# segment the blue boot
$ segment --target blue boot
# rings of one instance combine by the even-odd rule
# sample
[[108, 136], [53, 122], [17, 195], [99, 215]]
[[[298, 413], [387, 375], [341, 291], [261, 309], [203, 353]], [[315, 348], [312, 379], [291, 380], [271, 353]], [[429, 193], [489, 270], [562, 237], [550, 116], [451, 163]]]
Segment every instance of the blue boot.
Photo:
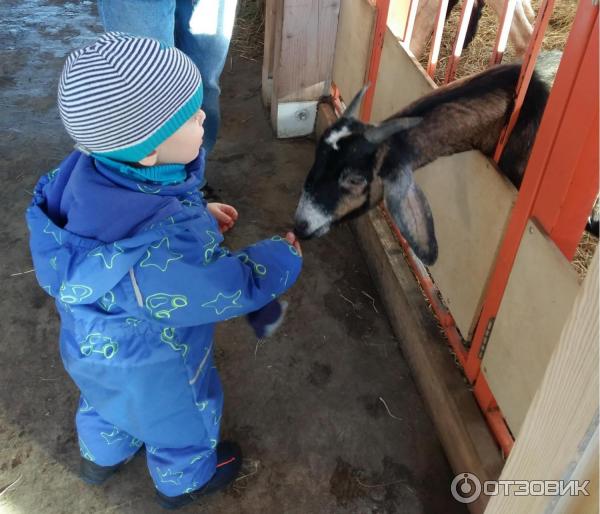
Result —
[[157, 490], [157, 501], [160, 506], [166, 509], [173, 510], [178, 509], [198, 500], [207, 495], [223, 489], [237, 478], [242, 462], [242, 453], [238, 444], [230, 441], [223, 441], [216, 446], [217, 460], [216, 472], [208, 482], [198, 490], [173, 497], [166, 496]]
[[276, 332], [283, 322], [288, 306], [288, 301], [283, 301], [273, 300], [262, 308], [247, 315], [247, 319], [254, 331], [258, 339], [270, 337]]
[[110, 477], [114, 474], [123, 466], [132, 460], [138, 452], [127, 459], [117, 464], [110, 466], [101, 466], [81, 456], [79, 474], [80, 478], [85, 482], [91, 485], [101, 485]]

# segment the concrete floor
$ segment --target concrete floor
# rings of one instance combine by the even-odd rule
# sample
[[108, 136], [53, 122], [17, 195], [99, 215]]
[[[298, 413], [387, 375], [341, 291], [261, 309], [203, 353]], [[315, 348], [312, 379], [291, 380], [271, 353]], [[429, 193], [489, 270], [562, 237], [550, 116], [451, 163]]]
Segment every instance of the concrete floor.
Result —
[[[347, 227], [339, 227], [324, 239], [304, 244], [305, 266], [301, 278], [288, 296], [291, 305], [287, 321], [278, 336], [259, 346], [242, 320], [219, 327], [217, 356], [226, 393], [222, 436], [237, 439], [245, 449], [245, 477], [232, 488], [182, 512], [303, 514], [322, 513], [443, 513], [466, 512], [450, 496], [449, 485], [452, 475], [431, 423], [392, 334], [356, 243]], [[73, 423], [77, 391], [62, 368], [57, 347], [58, 320], [52, 300], [38, 287], [33, 273], [11, 276], [32, 269], [23, 214], [38, 176], [54, 167], [69, 151], [72, 144], [59, 122], [55, 103], [57, 80], [67, 51], [88, 43], [100, 29], [93, 2], [68, 3], [38, 0], [4, 0], [0, 6], [0, 156], [2, 223], [0, 228], [2, 296], [0, 358], [0, 489], [22, 478], [0, 497], [0, 513], [162, 513], [153, 502], [153, 488], [141, 455], [102, 488], [92, 488], [81, 483], [76, 475], [79, 456]], [[232, 56], [223, 75], [223, 127], [220, 140], [208, 163], [209, 182], [240, 211], [240, 221], [226, 243], [234, 248], [288, 228], [304, 176], [312, 161], [313, 145], [309, 140], [275, 141], [260, 101], [260, 64]]]

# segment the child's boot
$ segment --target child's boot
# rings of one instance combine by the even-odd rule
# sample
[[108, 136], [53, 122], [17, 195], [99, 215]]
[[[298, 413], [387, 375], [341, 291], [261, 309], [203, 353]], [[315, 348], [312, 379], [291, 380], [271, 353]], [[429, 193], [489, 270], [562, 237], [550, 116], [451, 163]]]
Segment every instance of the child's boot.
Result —
[[288, 306], [288, 302], [274, 300], [257, 311], [249, 313], [247, 317], [249, 323], [253, 329], [258, 339], [262, 339], [273, 335], [283, 323]]
[[173, 510], [183, 507], [207, 495], [223, 489], [237, 478], [242, 462], [242, 453], [238, 444], [231, 441], [223, 441], [217, 445], [217, 464], [215, 473], [209, 481], [204, 486], [197, 490], [192, 492], [173, 497], [166, 496], [157, 490], [157, 501], [160, 506], [166, 509]]
[[85, 482], [91, 485], [101, 485], [110, 477], [115, 473], [123, 466], [129, 462], [134, 458], [135, 454], [120, 463], [110, 466], [101, 466], [81, 456], [79, 474], [80, 478]]

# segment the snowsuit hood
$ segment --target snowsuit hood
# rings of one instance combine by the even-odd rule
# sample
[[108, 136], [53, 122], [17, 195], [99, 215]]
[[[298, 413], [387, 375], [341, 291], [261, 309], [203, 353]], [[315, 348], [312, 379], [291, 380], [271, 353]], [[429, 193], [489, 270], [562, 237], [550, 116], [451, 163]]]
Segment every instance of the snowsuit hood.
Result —
[[114, 161], [114, 169], [90, 156], [74, 151], [58, 168], [43, 176], [35, 187], [32, 204], [26, 213], [31, 236], [31, 246], [37, 250], [32, 254], [37, 279], [43, 289], [62, 302], [69, 304], [90, 304], [96, 302], [112, 289], [145, 254], [149, 245], [169, 231], [153, 222], [182, 214], [183, 207], [177, 197], [196, 191], [204, 182], [204, 163], [203, 154], [186, 167], [187, 177], [183, 182], [175, 185], [145, 184], [130, 179], [118, 172], [118, 166], [128, 167]]

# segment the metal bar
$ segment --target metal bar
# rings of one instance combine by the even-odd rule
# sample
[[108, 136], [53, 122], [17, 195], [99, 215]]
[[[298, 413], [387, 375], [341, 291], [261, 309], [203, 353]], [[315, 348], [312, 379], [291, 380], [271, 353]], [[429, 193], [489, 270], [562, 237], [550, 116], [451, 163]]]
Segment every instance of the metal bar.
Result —
[[499, 27], [497, 34], [493, 52], [488, 66], [492, 66], [500, 63], [507, 46], [507, 42], [517, 2], [517, 0], [506, 0], [504, 6]]
[[402, 44], [408, 52], [409, 51], [416, 17], [419, 0], [411, 0], [406, 26], [404, 37]]
[[467, 30], [472, 13], [474, 2], [474, 0], [464, 0], [462, 8], [460, 22], [458, 31], [454, 41], [452, 54], [449, 59], [447, 66], [445, 80], [446, 84], [454, 80], [454, 78], [462, 52]]
[[[497, 255], [484, 296], [481, 314], [475, 330], [465, 368], [465, 373], [470, 381], [475, 381], [479, 375], [481, 360], [479, 355], [487, 324], [492, 317], [496, 317], [526, 224], [532, 213], [543, 181], [550, 157], [550, 149], [562, 150], [561, 142], [556, 139], [568, 106], [568, 99], [572, 91], [583, 56], [585, 46], [579, 43], [581, 39], [589, 40], [598, 15], [598, 7], [584, 1], [580, 2], [577, 13], [550, 96], [548, 100], [516, 202], [510, 216], [505, 234]], [[579, 114], [593, 117], [594, 113], [587, 111]], [[533, 40], [540, 36], [538, 31]]]
[[554, 0], [544, 0], [539, 9], [535, 24], [534, 30], [526, 53], [523, 62], [520, 75], [516, 89], [516, 97], [513, 111], [507, 125], [503, 128], [494, 155], [494, 160], [498, 162], [505, 146], [518, 118], [534, 69], [537, 58], [542, 45], [543, 37], [551, 16], [554, 4]]
[[369, 88], [366, 92], [361, 107], [360, 116], [363, 121], [368, 122], [370, 119], [375, 91], [385, 33], [387, 29], [387, 20], [389, 9], [390, 0], [376, 0], [375, 6], [376, 14], [376, 18], [368, 68], [365, 80], [365, 84], [370, 84]]
[[427, 69], [427, 74], [432, 78], [434, 78], [439, 56], [445, 21], [448, 8], [449, 0], [441, 0], [436, 19], [433, 37], [433, 41], [430, 52]]
[[501, 448], [505, 459], [510, 452], [514, 444], [514, 439], [505, 421], [503, 416], [484, 375], [480, 374], [475, 383], [473, 389], [474, 395], [485, 417], [490, 429]]

